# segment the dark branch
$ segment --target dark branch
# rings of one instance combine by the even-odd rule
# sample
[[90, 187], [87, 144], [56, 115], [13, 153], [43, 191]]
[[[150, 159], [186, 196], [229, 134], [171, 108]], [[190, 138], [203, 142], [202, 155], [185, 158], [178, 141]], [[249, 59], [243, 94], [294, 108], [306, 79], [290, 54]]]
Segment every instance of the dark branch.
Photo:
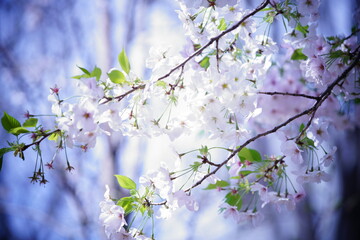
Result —
[[308, 99], [319, 100], [320, 98], [321, 97], [314, 96], [303, 94], [294, 93], [282, 92], [265, 92], [261, 91], [257, 93], [259, 94], [270, 95], [272, 95], [270, 96], [275, 95], [290, 96], [299, 97], [310, 98]]
[[25, 145], [21, 148], [21, 151], [24, 151], [30, 147], [35, 145], [39, 145], [40, 143], [51, 135], [58, 132], [62, 132], [61, 131], [60, 129], [57, 129], [51, 132], [49, 132], [43, 135], [42, 136], [40, 139], [29, 144]]

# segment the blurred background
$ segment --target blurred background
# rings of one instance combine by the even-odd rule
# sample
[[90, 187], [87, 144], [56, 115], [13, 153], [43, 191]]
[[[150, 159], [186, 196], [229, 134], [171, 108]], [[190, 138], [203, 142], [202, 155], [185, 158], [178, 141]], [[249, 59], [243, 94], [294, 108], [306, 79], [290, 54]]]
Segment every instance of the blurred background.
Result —
[[[172, 45], [180, 50], [185, 42], [182, 26], [175, 12], [177, 4], [171, 0], [28, 0], [0, 0], [0, 112], [5, 111], [23, 121], [25, 112], [36, 114], [50, 114], [51, 104], [47, 100], [50, 87], [59, 86], [63, 97], [74, 95], [74, 76], [80, 74], [79, 66], [91, 69], [96, 65], [105, 71], [117, 65], [117, 57], [122, 48], [126, 49], [134, 71], [140, 76], [148, 76], [149, 72], [143, 67], [151, 45]], [[106, 183], [119, 192], [111, 192], [116, 198], [124, 195], [116, 185], [114, 174], [126, 175], [136, 179], [165, 158], [168, 151], [163, 145], [163, 139], [126, 138], [119, 135], [110, 137], [101, 137], [96, 148], [85, 153], [75, 149], [68, 151], [69, 159], [75, 170], [70, 173], [65, 171], [65, 158], [62, 153], [56, 157], [53, 170], [46, 170], [46, 176], [49, 181], [46, 185], [31, 184], [29, 178], [33, 172], [35, 155], [27, 150], [25, 162], [8, 154], [4, 157], [3, 169], [0, 173], [0, 239], [24, 240], [97, 239], [107, 239], [98, 220], [99, 212], [98, 204], [103, 198]], [[172, 220], [156, 221], [156, 239], [210, 239], [268, 239], [309, 239], [360, 239], [360, 153], [360, 133], [357, 127], [345, 132], [333, 134], [332, 142], [338, 146], [337, 161], [332, 171], [333, 179], [328, 183], [309, 187], [307, 198], [292, 212], [278, 212], [271, 208], [267, 209], [265, 222], [258, 227], [238, 226], [219, 215], [216, 208], [222, 200], [210, 191], [202, 197], [200, 212], [196, 214], [188, 213], [186, 209], [180, 209]], [[325, 35], [348, 35], [352, 26], [356, 24], [354, 14], [358, 6], [356, 0], [322, 1], [319, 28]], [[53, 146], [43, 144], [43, 158], [51, 160], [54, 154]], [[4, 147], [10, 136], [0, 129], [0, 147]], [[53, 119], [45, 116], [42, 120], [44, 126], [53, 126]], [[275, 23], [273, 30], [274, 38], [279, 38], [276, 34], [282, 27], [282, 23]], [[260, 1], [246, 0], [250, 9]], [[268, 143], [262, 140], [260, 147], [266, 151]]]

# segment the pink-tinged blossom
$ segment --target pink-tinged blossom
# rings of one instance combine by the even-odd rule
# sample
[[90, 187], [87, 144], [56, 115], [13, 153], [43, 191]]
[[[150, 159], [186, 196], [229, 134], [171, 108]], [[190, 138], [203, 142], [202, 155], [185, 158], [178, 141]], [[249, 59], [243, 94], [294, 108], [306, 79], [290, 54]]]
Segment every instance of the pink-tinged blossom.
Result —
[[230, 177], [232, 177], [239, 176], [239, 173], [243, 166], [243, 164], [237, 159], [230, 167], [229, 172], [228, 170]]
[[186, 206], [186, 208], [190, 211], [198, 211], [199, 207], [198, 202], [194, 200], [192, 196], [187, 194], [182, 190], [178, 190], [180, 191], [175, 192], [172, 197], [172, 203], [170, 204], [174, 204], [178, 207]]
[[74, 124], [80, 132], [81, 131], [93, 131], [97, 128], [97, 124], [95, 120], [95, 116], [98, 110], [97, 109], [96, 105], [94, 104], [90, 101], [84, 99], [84, 101], [79, 104], [75, 105], [73, 109], [74, 117], [73, 115]]
[[298, 176], [297, 177], [296, 179], [299, 184], [310, 183], [310, 182], [317, 183], [321, 183], [322, 181], [327, 182], [331, 180], [331, 175], [322, 170], [314, 170], [310, 171], [295, 171], [294, 174]]
[[258, 192], [259, 195], [261, 200], [264, 202], [268, 202], [269, 201], [268, 192], [268, 188], [261, 184], [256, 182], [257, 183], [255, 183], [250, 187], [252, 192]]
[[298, 0], [297, 3], [297, 8], [300, 13], [304, 15], [316, 14], [318, 11], [319, 6], [320, 4], [319, 0]]
[[245, 212], [239, 212], [239, 222], [249, 222], [254, 227], [259, 226], [262, 221], [264, 220], [264, 215], [257, 211], [251, 211], [249, 210]]
[[280, 213], [283, 205], [287, 210], [293, 210], [295, 207], [295, 202], [292, 195], [291, 194], [287, 194], [286, 197], [284, 194], [272, 191], [271, 192], [267, 192], [266, 201], [262, 203], [262, 208], [266, 206], [266, 205], [270, 203], [274, 205], [278, 211]]
[[349, 52], [351, 52], [355, 50], [358, 45], [358, 38], [357, 36], [354, 36], [350, 37], [351, 38], [345, 40], [341, 46], [341, 50], [345, 52], [351, 51]]
[[135, 240], [138, 238], [134, 238], [132, 234], [128, 232], [123, 228], [120, 230], [121, 231], [111, 234], [111, 236], [107, 239], [112, 240]]
[[334, 161], [335, 157], [335, 152], [337, 151], [337, 147], [335, 146], [334, 146], [331, 151], [324, 155], [320, 160], [321, 164], [322, 164], [326, 167], [330, 166]]
[[326, 54], [329, 50], [329, 45], [325, 40], [323, 37], [317, 37], [317, 39], [309, 44], [305, 45], [305, 46], [303, 49], [303, 53], [309, 57], [310, 58], [315, 58], [322, 55]]
[[326, 66], [326, 64], [323, 58], [319, 56], [320, 57], [310, 58], [308, 59], [306, 65], [306, 69], [307, 69], [305, 74], [306, 80], [310, 82], [314, 82], [318, 84], [324, 85], [331, 81], [330, 74]]
[[139, 240], [152, 240], [152, 238], [149, 238], [144, 235], [141, 231], [135, 228], [131, 228], [129, 231], [129, 232], [131, 235], [131, 236], [135, 237], [132, 239]]
[[318, 120], [320, 119], [315, 119], [309, 130], [310, 130], [311, 136], [310, 136], [314, 141], [317, 146], [321, 144], [323, 141], [327, 141], [329, 139], [328, 130], [327, 131], [328, 126], [328, 122], [322, 121]]
[[154, 187], [155, 189], [163, 199], [168, 199], [173, 190], [173, 185], [172, 180], [171, 180], [169, 171], [165, 163], [162, 163], [160, 169], [151, 171], [144, 176], [140, 177], [139, 182], [145, 186]]
[[300, 201], [306, 197], [306, 194], [304, 190], [302, 188], [301, 191], [296, 192], [298, 193], [293, 194], [293, 198], [295, 202], [299, 202]]
[[303, 158], [301, 154], [302, 151], [298, 148], [297, 144], [293, 141], [286, 141], [281, 144], [281, 149], [282, 153], [288, 157], [290, 157], [293, 162], [297, 164], [301, 164], [303, 162]]
[[82, 78], [78, 80], [78, 87], [82, 93], [84, 95], [90, 98], [95, 99], [99, 99], [103, 97], [104, 95], [104, 90], [99, 86], [96, 78], [94, 77], [92, 78]]
[[237, 211], [237, 207], [229, 205], [228, 203], [223, 203], [223, 204], [219, 206], [221, 207], [219, 208], [224, 209], [223, 214], [224, 218], [231, 218], [237, 222], [237, 224], [240, 220], [240, 214], [238, 210]]
[[105, 232], [108, 238], [109, 238], [114, 234], [120, 233], [122, 230], [124, 225], [127, 225], [125, 218], [124, 211], [124, 209], [113, 202], [110, 197], [110, 191], [108, 186], [106, 184], [106, 190], [104, 196], [105, 199], [99, 204], [101, 211], [99, 218], [102, 224], [105, 228]]

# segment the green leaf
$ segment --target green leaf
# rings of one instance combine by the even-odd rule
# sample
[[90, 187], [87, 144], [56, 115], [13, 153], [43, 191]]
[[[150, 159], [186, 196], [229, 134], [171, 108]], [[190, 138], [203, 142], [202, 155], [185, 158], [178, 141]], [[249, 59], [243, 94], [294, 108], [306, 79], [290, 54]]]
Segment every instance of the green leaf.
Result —
[[308, 25], [304, 26], [300, 25], [302, 24], [297, 24], [296, 28], [295, 29], [302, 33], [303, 33], [304, 37], [306, 37], [307, 33], [309, 33], [308, 29], [309, 27]]
[[167, 83], [161, 80], [157, 81], [156, 81], [155, 85], [163, 88], [166, 89], [167, 85]]
[[0, 170], [1, 172], [3, 161], [3, 155], [9, 152], [13, 151], [13, 148], [1, 148], [0, 151]]
[[36, 118], [30, 118], [28, 119], [24, 122], [22, 126], [26, 128], [31, 127], [36, 127], [37, 123], [38, 123], [38, 119]]
[[58, 141], [57, 140], [60, 136], [60, 132], [55, 132], [51, 134], [48, 138], [48, 140], [54, 141]]
[[271, 7], [269, 7], [267, 8], [261, 9], [260, 12], [263, 11], [269, 11], [275, 9]]
[[1, 120], [2, 125], [5, 130], [9, 132], [10, 130], [14, 128], [21, 127], [21, 126], [20, 122], [13, 117], [9, 115], [5, 112], [4, 111], [4, 115]]
[[207, 69], [210, 65], [210, 60], [208, 56], [204, 57], [200, 62], [201, 63], [199, 63], [202, 68]]
[[241, 161], [242, 162], [246, 161], [246, 160], [250, 162], [261, 162], [262, 160], [261, 156], [259, 152], [253, 149], [246, 148], [244, 147], [239, 153], [238, 151], [238, 155]]
[[210, 190], [220, 188], [226, 187], [230, 185], [227, 181], [219, 180], [221, 181], [218, 181], [214, 184], [210, 184], [203, 190]]
[[18, 135], [23, 133], [27, 133], [31, 132], [27, 129], [23, 127], [18, 127], [10, 129], [9, 133], [10, 133], [17, 136]]
[[79, 69], [83, 71], [86, 75], [90, 76], [91, 75], [89, 71], [87, 69], [77, 66]]
[[305, 127], [306, 126], [302, 123], [299, 128], [299, 132], [302, 132]]
[[190, 164], [191, 169], [195, 172], [197, 172], [202, 165], [202, 163], [200, 162], [195, 161], [191, 166]]
[[95, 67], [91, 73], [91, 77], [96, 77], [96, 80], [99, 81], [102, 73], [101, 69], [95, 66]]
[[112, 70], [112, 71], [108, 73], [108, 76], [113, 83], [119, 84], [121, 85], [125, 83], [126, 81], [126, 79], [124, 75], [121, 71], [117, 70]]
[[119, 184], [122, 188], [129, 189], [136, 189], [136, 184], [133, 180], [128, 177], [121, 175], [113, 175], [116, 177]]
[[218, 29], [221, 31], [223, 31], [227, 29], [227, 25], [225, 20], [223, 17], [220, 21], [219, 26], [218, 24]]
[[242, 204], [242, 199], [241, 195], [237, 194], [234, 194], [231, 192], [227, 194], [225, 198], [226, 199], [225, 202], [232, 206], [236, 206], [238, 210], [241, 210]]
[[257, 171], [245, 170], [244, 170], [240, 171], [241, 178], [242, 177], [244, 177], [252, 173], [257, 173]]
[[121, 53], [120, 53], [118, 57], [118, 62], [119, 60], [120, 65], [124, 71], [128, 74], [129, 74], [130, 70], [130, 64], [127, 56], [124, 49], [123, 49]]
[[301, 139], [301, 142], [306, 146], [304, 147], [308, 147], [312, 148], [317, 149], [313, 140], [307, 137], [303, 137], [305, 138]]
[[200, 154], [204, 156], [207, 156], [209, 152], [209, 150], [207, 146], [202, 146], [199, 150]]
[[88, 78], [90, 76], [86, 74], [81, 74], [83, 75], [78, 75], [71, 77], [74, 79]]
[[122, 207], [124, 210], [126, 215], [130, 213], [135, 209], [134, 202], [134, 198], [132, 197], [124, 197], [120, 199], [117, 203], [117, 205]]
[[73, 79], [90, 78], [95, 77], [97, 81], [99, 81], [102, 73], [101, 69], [95, 66], [91, 73], [86, 69], [78, 66], [78, 68], [80, 68], [83, 72], [85, 74], [77, 75], [72, 77]]
[[292, 55], [291, 58], [291, 60], [307, 60], [308, 58], [304, 53], [303, 55], [302, 49], [296, 49]]

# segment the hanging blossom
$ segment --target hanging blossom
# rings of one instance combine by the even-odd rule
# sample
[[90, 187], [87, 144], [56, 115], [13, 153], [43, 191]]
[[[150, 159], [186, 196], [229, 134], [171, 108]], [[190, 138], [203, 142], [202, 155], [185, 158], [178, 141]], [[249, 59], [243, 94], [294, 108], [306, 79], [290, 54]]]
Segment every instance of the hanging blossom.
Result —
[[161, 163], [161, 167], [157, 170], [153, 170], [145, 175], [140, 177], [139, 182], [147, 189], [152, 192], [152, 196], [148, 199], [153, 201], [158, 200], [155, 196], [159, 196], [161, 200], [165, 200], [165, 203], [161, 206], [156, 215], [159, 218], [167, 219], [167, 218], [171, 217], [173, 212], [179, 208], [184, 206], [190, 211], [196, 211], [199, 209], [199, 205], [197, 201], [193, 199], [191, 195], [182, 190], [175, 190], [171, 176], [167, 167], [165, 163]]
[[123, 234], [124, 230], [123, 227], [127, 225], [127, 223], [125, 219], [125, 213], [123, 208], [115, 204], [113, 200], [110, 197], [110, 190], [107, 184], [106, 186], [106, 190], [104, 196], [105, 199], [99, 204], [101, 211], [100, 215], [99, 217], [100, 221], [105, 228], [105, 232], [108, 238], [113, 239], [114, 235], [116, 235]]

